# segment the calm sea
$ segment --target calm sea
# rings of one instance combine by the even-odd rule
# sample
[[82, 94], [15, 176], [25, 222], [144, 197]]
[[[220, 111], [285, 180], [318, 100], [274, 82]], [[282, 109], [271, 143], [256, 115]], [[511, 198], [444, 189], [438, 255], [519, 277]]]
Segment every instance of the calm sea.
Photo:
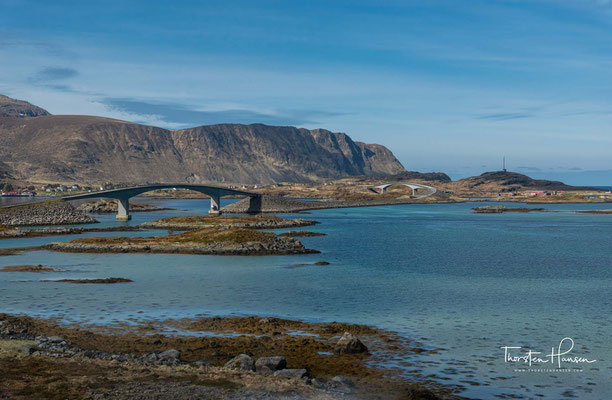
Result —
[[[300, 239], [309, 247], [323, 251], [317, 255], [254, 257], [227, 257], [182, 255], [112, 254], [67, 254], [41, 251], [0, 258], [0, 265], [43, 264], [66, 268], [71, 272], [50, 274], [0, 273], [0, 312], [56, 317], [68, 322], [104, 323], [162, 317], [174, 318], [204, 314], [244, 314], [269, 315], [318, 321], [342, 321], [371, 324], [398, 331], [411, 338], [427, 338], [425, 344], [444, 349], [437, 355], [418, 356], [410, 359], [424, 375], [434, 374], [447, 383], [460, 383], [466, 387], [464, 395], [479, 398], [506, 395], [555, 399], [563, 398], [604, 399], [612, 393], [612, 324], [612, 215], [541, 213], [472, 214], [471, 207], [482, 204], [408, 205], [314, 211], [306, 217], [322, 222], [311, 229], [328, 235]], [[522, 351], [549, 353], [566, 337], [575, 341], [571, 355], [589, 359], [592, 363], [562, 363], [562, 370], [551, 364], [531, 365], [505, 362], [503, 346], [520, 347], [511, 354], [524, 355]], [[134, 214], [132, 225], [170, 215], [202, 215], [210, 205], [204, 200], [155, 200], [157, 204], [177, 209], [173, 211]], [[41, 279], [112, 277], [126, 277], [135, 281], [127, 285], [96, 286], [41, 283]], [[0, 247], [32, 246], [76, 237], [72, 236], [0, 241]], [[554, 210], [598, 209], [611, 208], [609, 204], [545, 205]], [[291, 267], [321, 260], [330, 261], [330, 266]], [[115, 225], [114, 216], [103, 216], [98, 226]], [[121, 235], [142, 235], [142, 232], [126, 232]]]

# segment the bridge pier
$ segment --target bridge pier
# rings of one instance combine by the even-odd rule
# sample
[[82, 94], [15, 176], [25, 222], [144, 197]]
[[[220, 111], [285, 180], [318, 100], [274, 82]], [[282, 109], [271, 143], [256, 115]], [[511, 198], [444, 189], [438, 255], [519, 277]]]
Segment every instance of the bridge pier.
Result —
[[211, 206], [209, 211], [209, 215], [221, 215], [220, 206], [220, 196], [218, 195], [210, 195]]
[[123, 199], [118, 199], [118, 212], [115, 218], [119, 221], [127, 221], [131, 219], [131, 215], [129, 213], [129, 201], [128, 197]]
[[249, 199], [249, 206], [247, 210], [247, 213], [261, 213], [262, 211], [262, 197], [260, 196], [250, 196]]

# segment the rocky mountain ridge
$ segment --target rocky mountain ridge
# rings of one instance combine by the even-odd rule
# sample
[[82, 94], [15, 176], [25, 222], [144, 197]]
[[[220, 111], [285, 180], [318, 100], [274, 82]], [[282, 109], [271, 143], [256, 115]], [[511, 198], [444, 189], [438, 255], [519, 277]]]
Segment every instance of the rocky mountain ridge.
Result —
[[156, 182], [197, 183], [217, 182], [236, 183], [312, 182], [357, 175], [378, 176], [400, 173], [406, 171], [390, 150], [380, 145], [355, 142], [348, 135], [321, 129], [311, 130], [286, 126], [222, 124], [175, 130], [171, 130], [107, 118], [90, 116], [52, 115], [41, 109], [28, 103], [4, 97], [0, 99], [0, 109], [17, 109], [12, 104], [19, 104], [19, 117], [12, 111], [0, 115], [0, 174], [16, 179], [59, 183], [79, 182], [100, 183], [105, 182], [139, 184]]

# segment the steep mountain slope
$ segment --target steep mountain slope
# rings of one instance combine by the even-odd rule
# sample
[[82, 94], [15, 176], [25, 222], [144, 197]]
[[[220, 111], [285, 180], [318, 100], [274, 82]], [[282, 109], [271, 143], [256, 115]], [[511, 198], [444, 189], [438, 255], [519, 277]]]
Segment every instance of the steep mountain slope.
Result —
[[388, 149], [383, 146], [354, 142], [348, 135], [326, 131], [261, 125], [222, 124], [178, 130], [170, 130], [100, 117], [81, 116], [47, 115], [34, 118], [0, 117], [0, 156], [7, 173], [18, 179], [46, 182], [112, 182], [116, 183], [187, 182], [269, 183], [282, 181], [307, 182], [356, 175], [378, 176], [403, 172], [404, 168]]

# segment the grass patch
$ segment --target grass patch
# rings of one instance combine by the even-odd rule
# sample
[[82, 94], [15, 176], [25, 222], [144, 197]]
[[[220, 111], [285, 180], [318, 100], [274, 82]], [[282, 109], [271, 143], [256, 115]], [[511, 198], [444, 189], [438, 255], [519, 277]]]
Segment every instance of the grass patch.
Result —
[[271, 243], [276, 239], [276, 234], [269, 232], [263, 232], [240, 228], [231, 228], [227, 229], [219, 228], [207, 228], [164, 236], [148, 237], [103, 237], [81, 238], [71, 241], [74, 243], [110, 245], [132, 244], [137, 245], [203, 245], [214, 243], [239, 244], [250, 242]]

